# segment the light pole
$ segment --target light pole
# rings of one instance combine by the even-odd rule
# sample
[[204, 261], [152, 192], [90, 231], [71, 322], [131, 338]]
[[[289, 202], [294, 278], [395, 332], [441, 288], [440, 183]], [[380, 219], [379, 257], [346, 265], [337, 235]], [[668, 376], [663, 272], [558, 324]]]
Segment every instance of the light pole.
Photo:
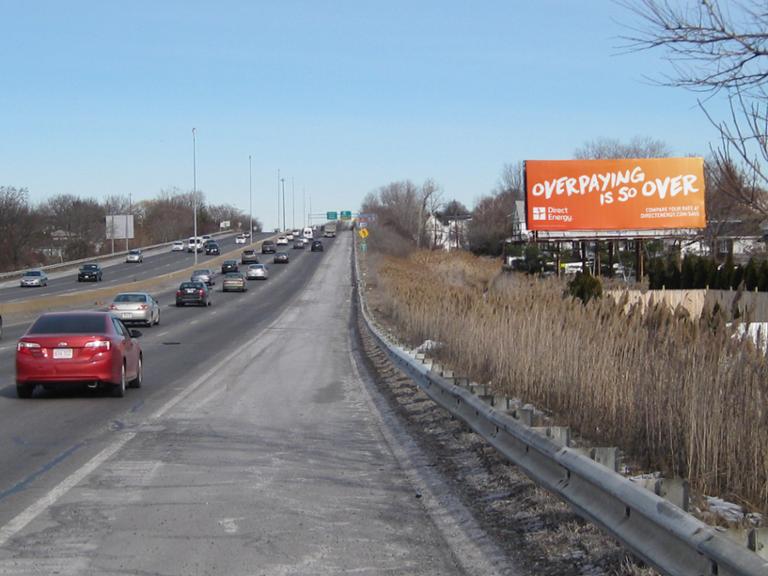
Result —
[[291, 180], [292, 198], [292, 229], [295, 229], [295, 193], [294, 178], [293, 176]]
[[252, 162], [251, 155], [249, 155], [249, 204], [250, 220], [249, 235], [248, 233], [249, 245], [252, 241], [253, 223], [252, 200]]
[[278, 167], [277, 174], [277, 221], [278, 227], [277, 225], [278, 232], [281, 228], [280, 227], [280, 185], [281, 179], [280, 174], [280, 170]]
[[306, 214], [306, 191], [304, 186], [302, 187], [303, 205], [303, 223], [304, 221], [302, 228], [307, 226], [306, 221], [307, 221]]
[[194, 264], [197, 265], [198, 261], [198, 254], [197, 247], [198, 249], [197, 236], [197, 203], [196, 180], [196, 130], [193, 126], [192, 132], [193, 144], [193, 226], [194, 248], [193, 250], [194, 254]]
[[281, 179], [282, 191], [282, 204], [283, 226], [283, 230], [286, 226], [285, 203], [285, 179], [283, 178]]
[[128, 210], [126, 214], [125, 221], [125, 229], [126, 253], [129, 249], [129, 216], [131, 212], [132, 208], [132, 200], [131, 193], [129, 193], [129, 201]]

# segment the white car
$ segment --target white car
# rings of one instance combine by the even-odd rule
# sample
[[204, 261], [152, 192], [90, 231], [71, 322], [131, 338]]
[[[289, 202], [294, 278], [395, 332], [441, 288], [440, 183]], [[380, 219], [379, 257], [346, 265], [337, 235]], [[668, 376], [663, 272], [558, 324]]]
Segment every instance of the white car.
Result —
[[182, 241], [175, 241], [177, 242], [173, 242], [171, 250], [173, 252], [179, 251], [183, 252], [185, 249], [185, 243]]
[[235, 241], [236, 244], [246, 244], [247, 242], [247, 236], [244, 234], [240, 234], [236, 236]]
[[113, 302], [109, 305], [109, 309], [115, 316], [119, 318], [125, 323], [130, 323], [134, 322], [143, 324], [149, 326], [160, 324], [160, 306], [157, 300], [149, 294], [144, 292], [138, 292], [134, 293], [121, 293], [115, 296]]
[[23, 274], [20, 280], [20, 287], [31, 287], [36, 286], [38, 287], [47, 286], [48, 277], [47, 277], [46, 273], [41, 270], [29, 270]]
[[276, 245], [279, 245], [277, 246], [283, 245], [287, 246], [288, 244], [288, 240], [286, 236], [280, 236], [277, 238]]
[[286, 235], [286, 239], [289, 241], [293, 241], [294, 239], [294, 234], [291, 232], [290, 232]]

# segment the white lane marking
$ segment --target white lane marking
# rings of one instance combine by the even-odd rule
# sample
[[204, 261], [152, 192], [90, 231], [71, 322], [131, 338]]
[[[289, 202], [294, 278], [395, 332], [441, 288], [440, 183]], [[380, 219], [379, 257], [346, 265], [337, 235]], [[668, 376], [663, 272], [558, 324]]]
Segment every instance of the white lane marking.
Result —
[[166, 331], [156, 334], [157, 337], [163, 337], [169, 333], [170, 331], [171, 330], [166, 330]]
[[198, 319], [196, 319], [191, 321], [187, 324], [192, 325], [194, 325], [198, 323], [199, 323], [200, 320]]
[[0, 547], [4, 546], [7, 542], [23, 529], [40, 514], [52, 505], [103, 463], [111, 457], [136, 435], [132, 432], [122, 435], [105, 448], [83, 466], [74, 472], [42, 497], [14, 518], [10, 522], [0, 529]]

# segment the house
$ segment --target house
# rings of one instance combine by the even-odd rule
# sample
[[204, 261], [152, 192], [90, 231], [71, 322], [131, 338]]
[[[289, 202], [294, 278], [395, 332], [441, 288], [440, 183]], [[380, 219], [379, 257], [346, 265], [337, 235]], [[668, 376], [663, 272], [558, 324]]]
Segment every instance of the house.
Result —
[[428, 217], [425, 224], [425, 234], [429, 248], [434, 250], [438, 249], [442, 249], [447, 251], [459, 249], [467, 249], [468, 245], [467, 238], [467, 231], [468, 223], [471, 218], [470, 214], [449, 215], [437, 212], [432, 212]]

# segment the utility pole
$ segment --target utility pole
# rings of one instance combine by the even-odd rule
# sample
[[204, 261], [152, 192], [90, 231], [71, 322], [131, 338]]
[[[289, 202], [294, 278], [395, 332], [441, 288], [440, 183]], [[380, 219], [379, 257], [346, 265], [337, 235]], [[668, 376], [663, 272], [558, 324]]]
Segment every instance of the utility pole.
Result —
[[281, 228], [280, 227], [280, 187], [281, 179], [280, 174], [280, 170], [278, 167], [277, 174], [277, 226], [278, 232]]
[[193, 251], [194, 255], [194, 263], [196, 267], [198, 262], [197, 239], [197, 198], [196, 175], [196, 130], [193, 126], [192, 132], [193, 142], [193, 218], [194, 222], [193, 223], [194, 249]]
[[304, 185], [302, 188], [303, 204], [303, 223], [302, 228], [307, 226], [306, 225], [307, 220], [306, 207], [306, 193]]
[[295, 229], [295, 185], [294, 178], [293, 175], [291, 179], [292, 197], [292, 229]]
[[253, 216], [252, 193], [252, 158], [249, 154], [249, 209], [250, 221], [248, 237], [249, 241], [249, 245], [252, 241], [253, 223]]
[[125, 219], [125, 241], [126, 243], [125, 245], [126, 253], [129, 249], [129, 216], [131, 212], [132, 208], [132, 200], [131, 193], [129, 193], [129, 201], [128, 208]]
[[282, 189], [282, 206], [283, 224], [283, 228], [280, 230], [284, 230], [286, 226], [285, 200], [285, 179], [283, 178], [281, 179]]

